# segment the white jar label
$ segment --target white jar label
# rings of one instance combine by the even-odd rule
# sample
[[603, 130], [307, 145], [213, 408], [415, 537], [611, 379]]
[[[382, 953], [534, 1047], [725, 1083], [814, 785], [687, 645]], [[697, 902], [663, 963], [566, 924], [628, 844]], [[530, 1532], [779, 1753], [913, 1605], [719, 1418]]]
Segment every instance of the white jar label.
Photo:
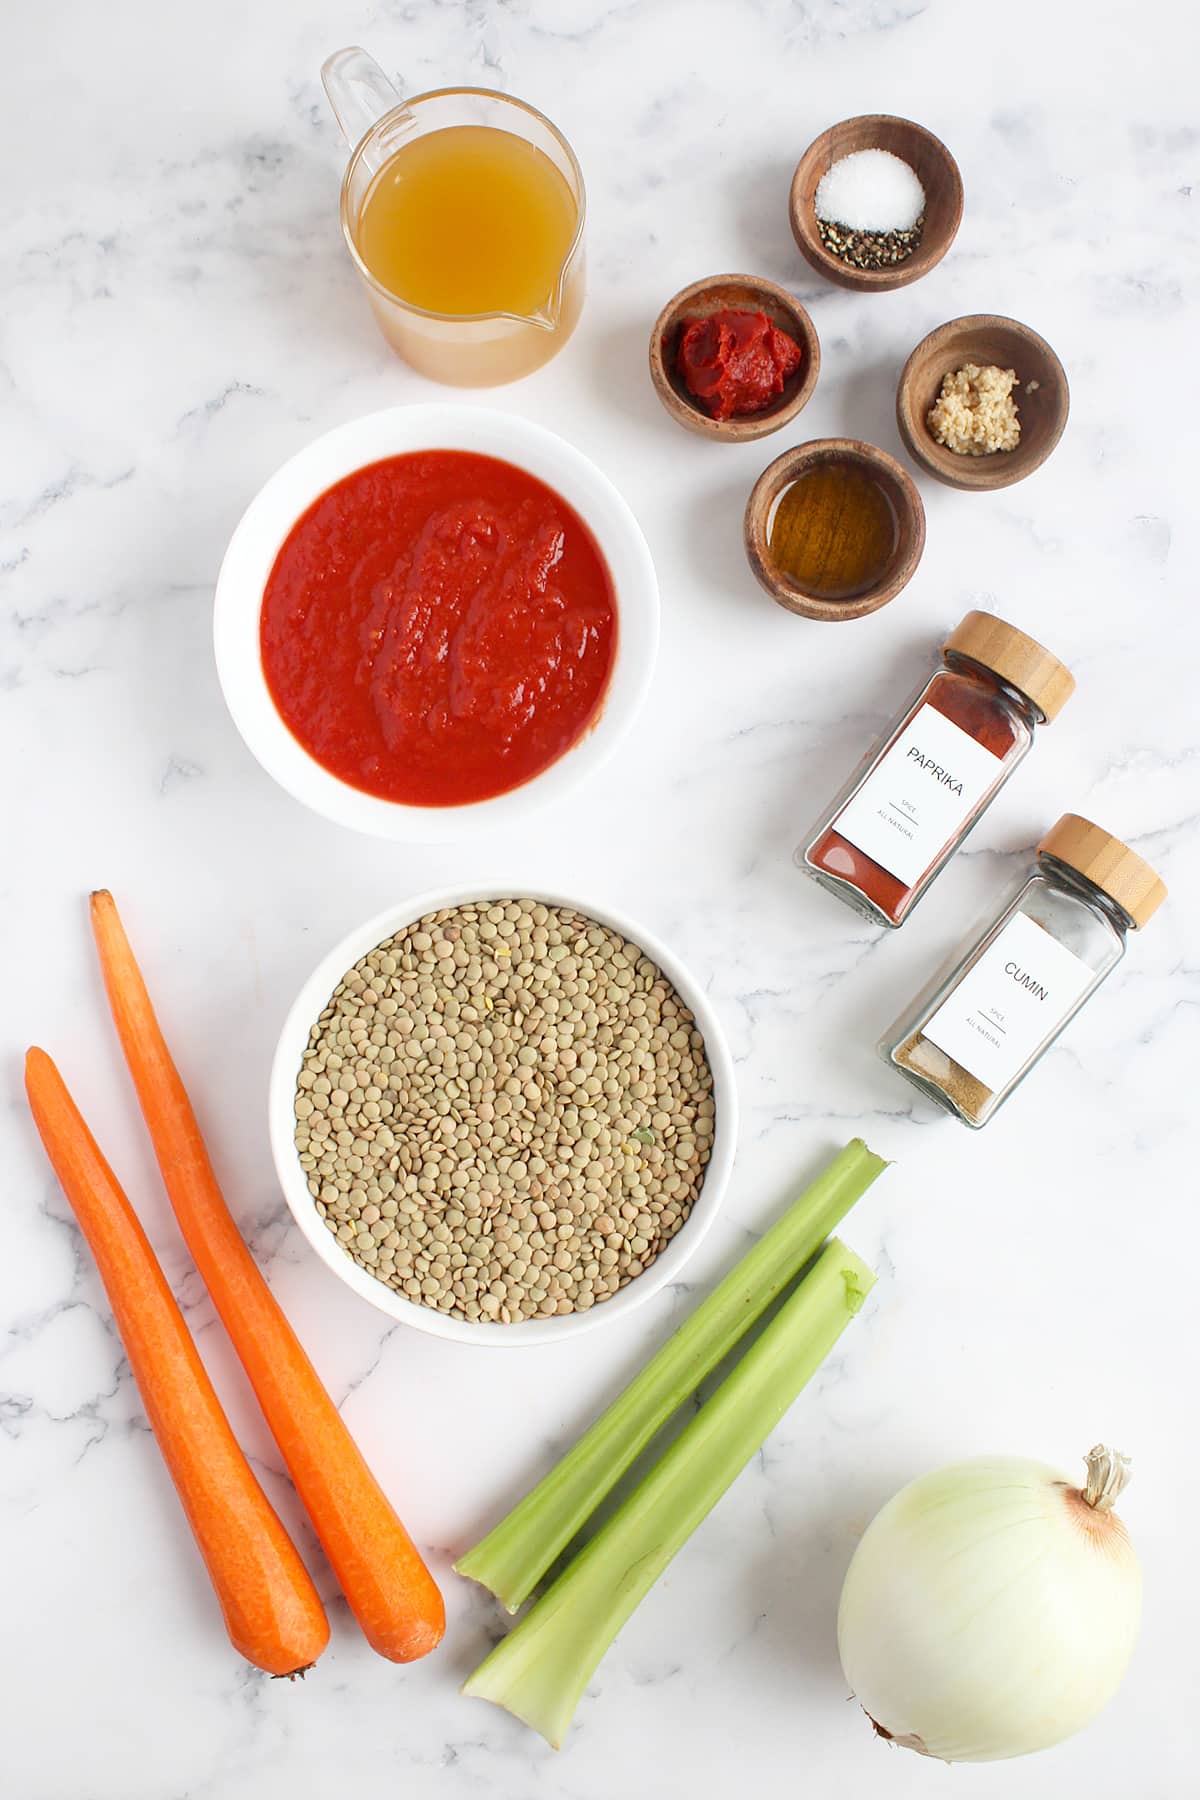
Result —
[[957, 835], [967, 818], [1002, 778], [1004, 762], [928, 703], [922, 705], [834, 820], [832, 828], [899, 880], [911, 888]]
[[1004, 1089], [1031, 1062], [1096, 980], [1096, 973], [1026, 913], [1016, 912], [922, 1028], [922, 1034], [994, 1093]]

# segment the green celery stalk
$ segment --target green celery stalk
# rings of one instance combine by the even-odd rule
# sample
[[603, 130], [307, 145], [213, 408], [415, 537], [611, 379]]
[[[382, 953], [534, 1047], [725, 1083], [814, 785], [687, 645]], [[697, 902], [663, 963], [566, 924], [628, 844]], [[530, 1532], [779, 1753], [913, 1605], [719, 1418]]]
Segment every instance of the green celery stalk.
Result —
[[888, 1164], [855, 1138], [807, 1188], [545, 1477], [487, 1535], [455, 1562], [455, 1570], [487, 1587], [510, 1612], [515, 1612], [666, 1420], [698, 1386], [816, 1252], [849, 1209]]
[[612, 1640], [680, 1548], [755, 1453], [831, 1349], [875, 1282], [870, 1268], [835, 1238], [748, 1352], [620, 1508], [465, 1683], [462, 1691], [503, 1706], [559, 1748], [584, 1689]]

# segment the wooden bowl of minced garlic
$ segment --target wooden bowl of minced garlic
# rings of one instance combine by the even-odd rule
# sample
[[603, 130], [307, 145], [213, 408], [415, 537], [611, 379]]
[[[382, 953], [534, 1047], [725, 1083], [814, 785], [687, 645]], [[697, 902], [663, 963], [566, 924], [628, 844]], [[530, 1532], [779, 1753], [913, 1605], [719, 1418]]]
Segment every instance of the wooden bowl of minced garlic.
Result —
[[1024, 479], [1047, 459], [1063, 433], [1069, 410], [1069, 389], [1063, 366], [1049, 344], [1030, 328], [1014, 320], [996, 315], [971, 315], [952, 320], [933, 331], [916, 346], [903, 368], [897, 392], [897, 424], [906, 449], [919, 466], [944, 484], [965, 491], [997, 490]]

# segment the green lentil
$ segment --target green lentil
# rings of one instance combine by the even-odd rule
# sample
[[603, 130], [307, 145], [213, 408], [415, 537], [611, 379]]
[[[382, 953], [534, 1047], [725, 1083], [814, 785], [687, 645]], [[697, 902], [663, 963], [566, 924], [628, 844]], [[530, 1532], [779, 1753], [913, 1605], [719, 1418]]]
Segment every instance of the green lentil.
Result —
[[711, 1077], [702, 1035], [677, 992], [638, 946], [570, 909], [512, 900], [444, 909], [385, 941], [348, 971], [312, 1029], [297, 1079], [294, 1142], [319, 1214], [349, 1256], [395, 1291], [453, 1317], [501, 1321], [570, 1314], [602, 1302], [649, 1266], [686, 1221], [704, 1178], [716, 1126]]

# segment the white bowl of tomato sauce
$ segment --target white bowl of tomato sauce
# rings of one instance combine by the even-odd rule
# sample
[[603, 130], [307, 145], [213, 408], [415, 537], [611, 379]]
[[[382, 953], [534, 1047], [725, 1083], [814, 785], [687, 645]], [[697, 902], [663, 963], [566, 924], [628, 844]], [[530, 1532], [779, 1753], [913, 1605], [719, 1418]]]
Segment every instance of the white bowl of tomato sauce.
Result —
[[326, 433], [284, 463], [256, 495], [233, 533], [215, 588], [214, 643], [219, 678], [232, 719], [258, 763], [289, 793], [326, 819], [380, 837], [420, 842], [454, 841], [560, 798], [601, 764], [630, 726], [648, 691], [659, 639], [659, 596], [651, 555], [634, 514], [610, 481], [582, 453], [547, 429], [511, 414], [463, 404], [432, 403], [380, 411]]

